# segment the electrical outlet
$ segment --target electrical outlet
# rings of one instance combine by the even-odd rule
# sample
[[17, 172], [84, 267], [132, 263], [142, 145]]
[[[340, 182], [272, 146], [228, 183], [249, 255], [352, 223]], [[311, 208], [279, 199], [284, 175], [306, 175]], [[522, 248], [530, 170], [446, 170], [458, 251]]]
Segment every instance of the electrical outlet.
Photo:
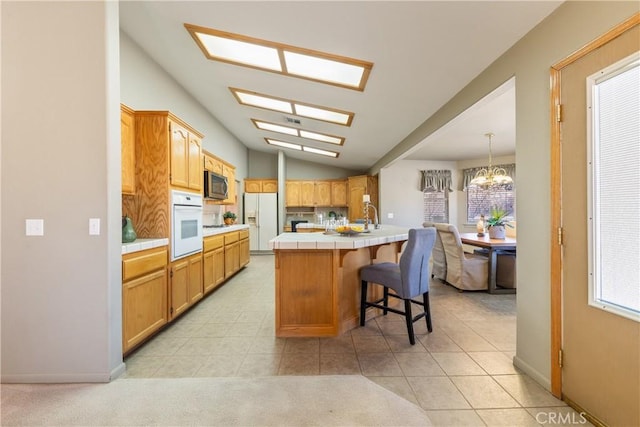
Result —
[[393, 219], [394, 217], [394, 213], [387, 213], [387, 218], [389, 219]]
[[89, 235], [100, 235], [100, 219], [98, 218], [90, 218], [89, 221]]
[[44, 236], [44, 219], [26, 219], [25, 223], [26, 225], [26, 236]]

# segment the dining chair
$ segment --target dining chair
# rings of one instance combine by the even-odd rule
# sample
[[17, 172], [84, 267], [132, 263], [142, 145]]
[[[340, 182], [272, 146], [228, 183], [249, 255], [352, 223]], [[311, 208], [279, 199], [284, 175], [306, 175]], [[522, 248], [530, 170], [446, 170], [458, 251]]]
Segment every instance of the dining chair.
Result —
[[[415, 345], [415, 339], [413, 323], [425, 316], [428, 331], [432, 333], [432, 323], [429, 302], [430, 267], [429, 261], [436, 238], [436, 231], [434, 227], [419, 229], [410, 229], [408, 233], [408, 240], [398, 263], [387, 262], [365, 266], [360, 270], [361, 284], [360, 326], [365, 326], [366, 308], [371, 307], [382, 309], [385, 316], [389, 312], [404, 315], [406, 323], [410, 344]], [[367, 301], [368, 283], [375, 283], [383, 286], [383, 297], [374, 301]], [[404, 311], [389, 306], [389, 297], [400, 299], [404, 300]], [[412, 313], [412, 303], [423, 307], [423, 311], [414, 317]], [[422, 301], [414, 299], [422, 295]]]
[[443, 244], [447, 265], [447, 275], [446, 282], [460, 290], [488, 290], [488, 257], [476, 254], [465, 253], [456, 225], [448, 224], [446, 225], [438, 225], [436, 228]]
[[[436, 240], [432, 252], [432, 276], [442, 281], [446, 281], [447, 267], [446, 263], [446, 259], [443, 246], [442, 241], [438, 233], [436, 233]], [[423, 223], [423, 227], [436, 227], [436, 224], [441, 224], [433, 222], [427, 221]]]

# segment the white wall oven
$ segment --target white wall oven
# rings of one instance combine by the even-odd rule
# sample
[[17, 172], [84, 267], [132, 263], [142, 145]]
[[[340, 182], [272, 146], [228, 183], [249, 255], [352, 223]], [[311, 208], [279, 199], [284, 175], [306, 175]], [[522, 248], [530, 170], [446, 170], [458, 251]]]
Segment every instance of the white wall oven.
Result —
[[202, 251], [203, 236], [202, 235], [202, 216], [203, 204], [202, 195], [195, 193], [191, 193], [173, 190], [171, 193], [172, 219], [171, 250], [171, 261]]

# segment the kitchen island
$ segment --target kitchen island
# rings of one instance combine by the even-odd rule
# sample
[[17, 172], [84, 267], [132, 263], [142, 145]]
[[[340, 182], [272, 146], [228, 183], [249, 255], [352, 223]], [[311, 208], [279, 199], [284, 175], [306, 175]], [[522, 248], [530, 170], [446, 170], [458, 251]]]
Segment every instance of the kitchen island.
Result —
[[[276, 337], [314, 337], [337, 336], [359, 325], [360, 289], [360, 280], [359, 271], [362, 266], [384, 262], [398, 262], [403, 245], [408, 238], [408, 228], [384, 225], [379, 229], [371, 228], [369, 233], [362, 233], [355, 236], [343, 236], [339, 234], [311, 233], [284, 233], [269, 241], [270, 247], [275, 252], [276, 316]], [[373, 298], [382, 294], [382, 286], [370, 286]], [[373, 316], [373, 311], [369, 310], [367, 316]]]

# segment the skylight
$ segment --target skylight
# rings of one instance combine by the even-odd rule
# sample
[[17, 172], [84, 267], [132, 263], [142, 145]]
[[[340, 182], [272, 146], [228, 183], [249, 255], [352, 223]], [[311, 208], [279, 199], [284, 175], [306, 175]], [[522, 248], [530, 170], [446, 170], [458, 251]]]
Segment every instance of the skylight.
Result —
[[342, 145], [346, 138], [315, 132], [305, 130], [277, 124], [263, 121], [256, 119], [251, 119], [254, 124], [258, 129], [270, 131], [313, 140], [338, 145]]
[[317, 106], [287, 99], [274, 97], [240, 89], [234, 88], [229, 88], [240, 104], [252, 106], [296, 115], [347, 126], [350, 126], [354, 116], [354, 113], [321, 106]]
[[339, 157], [339, 153], [327, 150], [324, 150], [302, 145], [276, 140], [269, 138], [264, 138], [267, 144], [280, 147], [317, 154], [335, 158]]
[[297, 77], [356, 90], [363, 91], [372, 68], [373, 63], [356, 59], [264, 40], [247, 36], [189, 24], [183, 24], [202, 51], [206, 58], [213, 60], [270, 71], [293, 77]]

